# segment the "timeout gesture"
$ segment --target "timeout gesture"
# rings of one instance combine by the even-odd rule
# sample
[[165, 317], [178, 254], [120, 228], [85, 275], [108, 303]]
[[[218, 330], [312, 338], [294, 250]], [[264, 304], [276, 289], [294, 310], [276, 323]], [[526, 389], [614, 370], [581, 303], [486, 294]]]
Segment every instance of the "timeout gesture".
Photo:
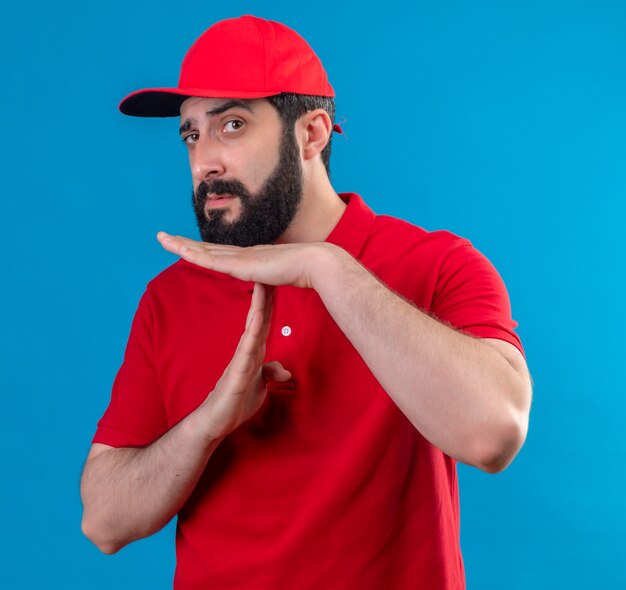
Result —
[[284, 382], [291, 378], [291, 373], [285, 369], [277, 362], [263, 363], [272, 307], [273, 288], [255, 283], [251, 304], [247, 317], [245, 329], [232, 359], [211, 393], [198, 410], [206, 415], [209, 437], [219, 439], [224, 438], [259, 410], [267, 394], [266, 381]]

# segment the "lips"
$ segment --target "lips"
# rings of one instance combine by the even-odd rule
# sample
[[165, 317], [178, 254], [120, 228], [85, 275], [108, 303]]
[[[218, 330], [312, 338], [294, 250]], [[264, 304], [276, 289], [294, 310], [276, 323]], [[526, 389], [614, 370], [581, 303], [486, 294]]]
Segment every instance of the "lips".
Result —
[[205, 204], [205, 211], [212, 209], [225, 207], [236, 197], [231, 194], [217, 194], [213, 193], [208, 195]]
[[227, 199], [234, 198], [234, 195], [226, 193], [227, 194], [216, 194], [212, 193], [207, 196], [207, 201], [215, 201]]

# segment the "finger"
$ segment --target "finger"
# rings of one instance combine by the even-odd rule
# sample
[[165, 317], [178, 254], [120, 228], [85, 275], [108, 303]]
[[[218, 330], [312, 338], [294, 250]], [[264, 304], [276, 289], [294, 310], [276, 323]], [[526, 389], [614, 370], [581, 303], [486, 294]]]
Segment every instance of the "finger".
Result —
[[249, 379], [259, 368], [262, 358], [259, 359], [261, 351], [264, 354], [265, 343], [262, 337], [263, 317], [261, 311], [256, 310], [252, 313], [249, 325], [242, 336], [229, 365], [225, 372], [228, 377]]
[[[265, 326], [265, 315], [264, 311], [266, 302], [264, 285], [256, 283], [254, 287], [251, 303], [246, 319], [245, 329], [239, 341], [232, 359], [223, 374], [226, 378], [232, 371], [246, 371], [249, 364], [253, 364], [256, 371], [264, 359], [265, 352], [265, 343], [267, 336], [267, 329]], [[256, 314], [260, 317], [260, 327], [253, 326], [252, 321]]]
[[195, 240], [183, 236], [171, 235], [159, 230], [157, 233], [157, 238], [163, 247], [169, 251], [181, 255], [185, 254], [190, 255], [192, 254], [202, 256], [202, 255], [217, 256], [233, 256], [237, 255], [244, 249], [238, 246], [217, 244]]
[[274, 286], [267, 285], [263, 285], [265, 297], [263, 308], [264, 322], [264, 329], [269, 332], [269, 327], [271, 320], [275, 295], [276, 290]]
[[264, 287], [260, 283], [255, 283], [251, 302], [246, 319], [245, 327], [247, 330], [252, 316], [255, 310], [259, 310], [263, 311], [266, 301], [266, 293]]
[[163, 248], [191, 263], [244, 280], [258, 281], [259, 270], [263, 269], [266, 263], [264, 258], [260, 258], [255, 248], [243, 248], [235, 246], [217, 245], [205, 242], [201, 242], [180, 236], [173, 236], [163, 232], [158, 232], [157, 237]]
[[263, 330], [266, 336], [269, 330], [269, 326], [271, 319], [271, 315], [273, 307], [274, 291], [274, 287], [269, 286], [258, 283], [255, 283], [250, 307], [247, 315], [245, 327], [248, 328], [250, 320], [254, 311], [259, 310], [263, 312]]
[[292, 376], [291, 372], [285, 369], [280, 363], [276, 361], [271, 361], [273, 362], [265, 363], [262, 367], [262, 372], [263, 378], [266, 383], [269, 381], [281, 382], [288, 381]]
[[181, 236], [173, 236], [161, 231], [157, 233], [157, 238], [164, 248], [172, 253], [180, 255], [183, 248], [190, 249], [197, 251], [201, 251], [203, 243]]

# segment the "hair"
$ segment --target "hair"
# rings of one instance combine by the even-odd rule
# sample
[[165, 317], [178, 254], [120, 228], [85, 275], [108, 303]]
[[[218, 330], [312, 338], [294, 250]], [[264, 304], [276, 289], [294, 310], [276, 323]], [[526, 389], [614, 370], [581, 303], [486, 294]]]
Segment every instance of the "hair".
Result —
[[[307, 112], [320, 108], [326, 111], [331, 119], [331, 123], [334, 123], [335, 115], [335, 105], [334, 98], [330, 97], [313, 95], [303, 95], [291, 93], [282, 93], [282, 94], [266, 97], [278, 112], [285, 129], [293, 129], [296, 122], [301, 116]], [[330, 159], [332, 135], [332, 131], [326, 145], [320, 154], [328, 175], [330, 178]]]

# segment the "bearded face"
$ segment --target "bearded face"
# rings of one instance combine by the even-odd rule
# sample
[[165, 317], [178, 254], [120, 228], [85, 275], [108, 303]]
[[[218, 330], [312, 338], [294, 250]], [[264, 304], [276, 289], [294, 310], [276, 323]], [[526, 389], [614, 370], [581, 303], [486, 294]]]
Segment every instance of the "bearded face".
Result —
[[[302, 197], [302, 171], [297, 143], [292, 129], [283, 129], [279, 151], [279, 161], [258, 192], [252, 194], [242, 182], [236, 179], [215, 179], [201, 182], [192, 194], [192, 202], [201, 238], [204, 242], [242, 246], [250, 246], [273, 243], [285, 232], [297, 213]], [[228, 209], [219, 207], [219, 195], [226, 195], [240, 199], [241, 209], [237, 218], [230, 221], [224, 217]], [[212, 207], [207, 207], [207, 200], [210, 196]]]

